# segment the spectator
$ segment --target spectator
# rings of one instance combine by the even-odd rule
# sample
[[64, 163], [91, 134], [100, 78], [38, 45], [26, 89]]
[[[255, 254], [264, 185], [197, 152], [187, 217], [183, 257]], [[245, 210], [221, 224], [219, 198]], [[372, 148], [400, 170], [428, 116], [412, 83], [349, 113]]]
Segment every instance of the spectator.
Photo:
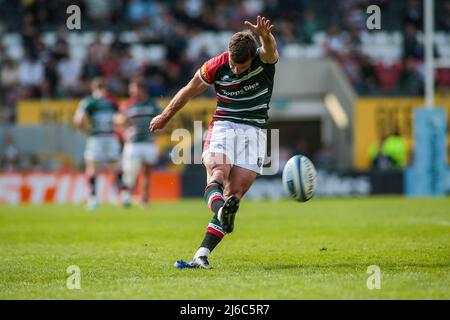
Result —
[[10, 134], [6, 134], [4, 144], [2, 149], [3, 151], [1, 155], [2, 165], [6, 170], [11, 171], [18, 169], [19, 165], [20, 158], [20, 154], [18, 149], [15, 145], [13, 136]]
[[3, 107], [1, 118], [0, 120], [3, 120], [7, 122], [13, 122], [15, 115], [15, 106], [18, 99], [21, 91], [19, 86], [20, 82], [20, 76], [19, 69], [16, 63], [13, 59], [9, 58], [5, 58], [1, 69], [0, 70], [0, 82], [1, 86], [0, 95], [0, 101], [3, 101]]
[[450, 0], [446, 0], [443, 5], [443, 9], [441, 14], [439, 14], [438, 19], [438, 25], [439, 29], [444, 30], [442, 31], [450, 32]]
[[244, 0], [243, 5], [245, 9], [245, 14], [250, 17], [255, 17], [253, 16], [261, 15], [264, 10], [264, 2], [261, 0]]
[[115, 33], [114, 36], [112, 43], [111, 42], [110, 47], [111, 51], [120, 55], [124, 53], [128, 48], [128, 45], [123, 42], [120, 38], [120, 34], [119, 33]]
[[57, 33], [57, 37], [53, 46], [52, 51], [52, 57], [58, 61], [63, 58], [68, 56], [69, 54], [69, 48], [68, 44], [66, 40], [67, 34], [67, 32], [65, 28], [61, 28]]
[[382, 146], [382, 150], [383, 154], [390, 158], [396, 169], [403, 169], [407, 166], [408, 150], [408, 146], [405, 138], [402, 137], [397, 128], [393, 134], [388, 137], [384, 142]]
[[149, 92], [151, 97], [161, 97], [166, 95], [167, 90], [164, 79], [161, 74], [157, 73], [149, 78]]
[[359, 92], [369, 94], [374, 92], [377, 88], [378, 83], [377, 82], [376, 70], [370, 57], [366, 54], [360, 54], [360, 66], [361, 80], [359, 83]]
[[56, 96], [59, 94], [58, 89], [58, 84], [59, 80], [57, 72], [57, 61], [53, 58], [46, 61], [45, 66], [45, 78], [43, 83], [41, 87], [41, 96], [49, 98], [52, 97]]
[[37, 56], [39, 53], [36, 47], [35, 39], [37, 35], [39, 35], [38, 31], [35, 25], [35, 21], [33, 15], [29, 13], [25, 15], [24, 14], [21, 32], [23, 47], [24, 51], [33, 56]]
[[420, 30], [423, 26], [422, 13], [422, 6], [420, 1], [418, 0], [408, 0], [406, 4], [405, 13], [404, 18], [405, 24], [410, 24], [414, 25], [415, 28]]
[[113, 6], [114, 1], [108, 0], [84, 0], [87, 8], [87, 12], [91, 21], [92, 21], [97, 25], [106, 25], [111, 19], [113, 11]]
[[300, 35], [300, 41], [301, 41], [307, 44], [312, 44], [313, 40], [313, 36], [319, 31], [319, 24], [316, 18], [314, 11], [310, 10], [306, 10], [304, 13], [304, 22], [301, 34]]
[[3, 87], [5, 92], [7, 92], [16, 88], [19, 83], [20, 79], [19, 69], [18, 68], [16, 62], [12, 59], [8, 57], [4, 59], [1, 70], [1, 76], [0, 76], [2, 87]]
[[366, 28], [366, 12], [367, 4], [363, 2], [359, 3], [353, 3], [349, 11], [346, 15], [346, 24], [348, 29], [352, 29], [363, 30]]
[[[180, 25], [175, 28], [172, 32], [171, 36], [166, 41], [166, 47], [167, 51], [166, 56], [167, 59], [175, 61], [179, 60], [181, 56], [185, 50], [187, 46], [187, 42], [186, 38], [188, 37], [188, 29], [184, 26]], [[183, 63], [179, 63], [180, 65]]]
[[184, 3], [184, 9], [186, 13], [189, 17], [193, 19], [197, 19], [200, 15], [204, 5], [204, 0], [186, 0]]
[[87, 51], [87, 60], [91, 62], [90, 63], [94, 64], [98, 64], [104, 61], [107, 57], [109, 53], [109, 47], [105, 44], [103, 42], [100, 33], [96, 33], [93, 42], [88, 46]]
[[325, 50], [329, 56], [338, 60], [341, 60], [342, 55], [346, 55], [348, 39], [345, 33], [341, 31], [338, 27], [334, 25], [329, 28], [327, 34], [327, 38], [324, 44]]
[[362, 52], [362, 45], [360, 36], [360, 32], [359, 30], [355, 28], [351, 28], [349, 32], [349, 35], [347, 39], [347, 45], [349, 49], [347, 50], [357, 53], [359, 56]]
[[280, 24], [280, 36], [282, 44], [283, 45], [296, 43], [297, 40], [295, 36], [295, 27], [292, 21], [288, 20], [282, 20]]
[[142, 64], [138, 61], [132, 57], [131, 53], [127, 50], [123, 51], [120, 57], [120, 73], [121, 77], [127, 81], [133, 76], [136, 74], [140, 73], [140, 72], [142, 68]]
[[414, 24], [410, 23], [407, 23], [404, 28], [403, 51], [403, 57], [404, 59], [412, 57], [412, 58], [421, 59], [423, 58], [423, 50], [417, 39], [417, 30]]
[[418, 71], [417, 62], [412, 58], [407, 58], [404, 62], [404, 66], [399, 79], [398, 87], [402, 94], [413, 96], [417, 96], [422, 95], [423, 91], [423, 80]]
[[27, 96], [32, 97], [36, 97], [40, 95], [40, 87], [44, 80], [45, 72], [44, 66], [41, 60], [34, 54], [28, 54], [26, 58], [20, 63], [19, 68], [19, 77], [21, 86], [26, 90]]
[[101, 75], [105, 80], [109, 91], [113, 92], [118, 95], [122, 95], [126, 94], [124, 79], [121, 78], [121, 61], [120, 56], [116, 53], [112, 52], [108, 52], [107, 56], [99, 65]]
[[97, 63], [93, 61], [93, 57], [87, 56], [82, 67], [82, 71], [81, 76], [84, 81], [88, 81], [98, 76], [100, 76], [100, 69]]
[[151, 0], [150, 1], [138, 0], [131, 0], [128, 6], [128, 18], [132, 23], [136, 24], [140, 24], [147, 19], [151, 20], [157, 17], [161, 14], [161, 4]]
[[76, 60], [71, 59], [68, 55], [60, 60], [56, 68], [59, 84], [60, 85], [59, 90], [60, 95], [67, 97], [74, 96], [79, 96], [81, 93], [79, 87], [80, 78], [81, 78], [82, 67], [81, 63]]
[[368, 152], [368, 156], [372, 165], [372, 171], [384, 171], [393, 169], [395, 166], [393, 159], [384, 153], [383, 147], [387, 137], [382, 137], [380, 141], [377, 141], [369, 146]]

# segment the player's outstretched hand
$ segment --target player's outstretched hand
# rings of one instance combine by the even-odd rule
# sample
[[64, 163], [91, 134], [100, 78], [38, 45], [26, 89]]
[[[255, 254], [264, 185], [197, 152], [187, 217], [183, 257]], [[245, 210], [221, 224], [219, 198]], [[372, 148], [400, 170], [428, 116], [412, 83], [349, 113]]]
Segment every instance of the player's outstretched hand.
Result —
[[245, 20], [244, 24], [250, 28], [253, 32], [259, 36], [263, 37], [263, 38], [268, 36], [272, 31], [275, 25], [271, 25], [269, 20], [264, 17], [258, 16], [257, 19], [256, 25], [254, 25], [250, 22]]
[[152, 132], [154, 132], [158, 130], [163, 129], [166, 125], [168, 121], [163, 115], [159, 115], [155, 117], [154, 117], [151, 122], [149, 126], [149, 130]]

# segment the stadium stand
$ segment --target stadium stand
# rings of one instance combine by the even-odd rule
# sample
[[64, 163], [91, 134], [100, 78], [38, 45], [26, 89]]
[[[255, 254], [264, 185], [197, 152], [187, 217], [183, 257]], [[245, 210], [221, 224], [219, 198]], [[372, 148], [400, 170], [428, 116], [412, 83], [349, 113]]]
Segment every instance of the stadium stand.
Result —
[[[329, 55], [339, 62], [360, 95], [388, 94], [399, 95], [418, 95], [422, 90], [421, 5], [415, 0], [403, 2], [379, 0], [370, 2], [382, 7], [382, 32], [364, 32], [367, 1], [340, 0], [329, 3], [313, 1], [267, 1], [255, 0], [219, 2], [198, 0], [178, 1], [146, 1], [142, 0], [120, 1], [64, 1], [50, 2], [37, 0], [10, 4], [2, 14], [0, 57], [1, 61], [1, 108], [3, 121], [14, 122], [14, 105], [19, 98], [54, 97], [80, 97], [86, 93], [88, 79], [100, 74], [106, 77], [111, 88], [119, 95], [124, 95], [127, 81], [135, 73], [145, 74], [152, 96], [171, 96], [204, 60], [226, 48], [230, 33], [242, 28], [242, 21], [262, 11], [274, 19], [282, 57], [316, 59]], [[436, 12], [443, 12], [437, 22], [436, 54], [439, 58], [438, 86], [445, 88], [449, 85], [450, 37], [449, 30], [450, 4], [449, 0], [436, 2]], [[69, 3], [80, 5], [82, 12], [82, 31], [70, 32], [65, 28], [65, 9]], [[338, 18], [344, 11], [348, 18], [342, 21]]]

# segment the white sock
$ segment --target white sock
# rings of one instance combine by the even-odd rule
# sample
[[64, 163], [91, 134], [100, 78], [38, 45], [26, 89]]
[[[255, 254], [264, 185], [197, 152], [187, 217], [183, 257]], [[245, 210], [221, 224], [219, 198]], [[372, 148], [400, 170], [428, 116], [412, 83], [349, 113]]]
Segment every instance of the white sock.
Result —
[[199, 257], [202, 256], [208, 256], [210, 254], [210, 250], [208, 248], [204, 247], [200, 247], [197, 251], [194, 256], [194, 260]]

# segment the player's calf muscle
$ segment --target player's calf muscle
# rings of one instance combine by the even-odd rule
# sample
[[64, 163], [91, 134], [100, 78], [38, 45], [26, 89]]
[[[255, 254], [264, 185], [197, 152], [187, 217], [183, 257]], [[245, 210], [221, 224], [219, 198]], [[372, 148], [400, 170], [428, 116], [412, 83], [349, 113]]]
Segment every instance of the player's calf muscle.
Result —
[[209, 177], [208, 182], [214, 180], [220, 181], [223, 182], [228, 179], [229, 174], [230, 170], [230, 165], [226, 164], [222, 164], [219, 162], [213, 157], [208, 157], [206, 161], [205, 162], [205, 166], [207, 170], [208, 174]]
[[210, 177], [208, 182], [211, 181], [216, 180], [222, 182], [224, 182], [228, 177], [229, 169], [228, 171], [225, 165], [221, 165], [219, 166], [214, 166], [208, 170], [209, 172], [209, 177]]
[[243, 185], [244, 184], [236, 186], [225, 188], [224, 193], [224, 197], [227, 198], [233, 195], [235, 196], [240, 200], [248, 190], [249, 188], [249, 186]]
[[243, 172], [238, 172], [234, 171], [230, 176], [225, 186], [224, 193], [225, 199], [232, 195], [236, 196], [239, 199], [241, 199], [249, 189], [256, 177], [256, 174], [250, 173], [250, 174]]

